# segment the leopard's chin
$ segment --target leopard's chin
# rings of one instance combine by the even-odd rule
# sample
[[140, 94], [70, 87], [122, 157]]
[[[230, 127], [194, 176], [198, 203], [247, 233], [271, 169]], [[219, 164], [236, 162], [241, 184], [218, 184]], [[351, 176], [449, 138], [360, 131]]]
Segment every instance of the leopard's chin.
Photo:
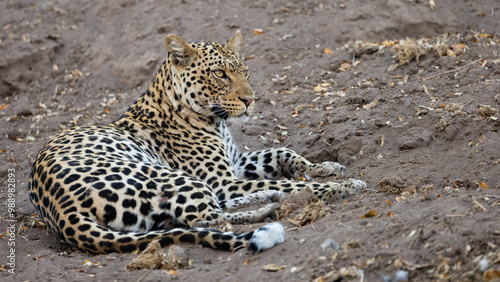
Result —
[[253, 107], [249, 108], [251, 107], [247, 108], [246, 112], [245, 110], [245, 115], [248, 117], [252, 115], [253, 113]]
[[250, 119], [249, 116], [245, 115], [239, 115], [241, 116], [228, 117], [226, 120], [226, 122], [232, 125], [240, 125], [247, 122]]

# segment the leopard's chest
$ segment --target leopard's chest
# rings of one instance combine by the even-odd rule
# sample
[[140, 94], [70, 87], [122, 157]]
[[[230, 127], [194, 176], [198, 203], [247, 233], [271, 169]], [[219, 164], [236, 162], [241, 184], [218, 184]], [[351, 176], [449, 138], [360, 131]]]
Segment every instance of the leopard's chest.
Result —
[[208, 182], [227, 177], [232, 178], [234, 177], [232, 166], [232, 161], [237, 151], [229, 132], [225, 126], [221, 126], [219, 131], [212, 133], [192, 131], [187, 130], [179, 131], [174, 134], [170, 132], [162, 134], [161, 142], [154, 142], [157, 144], [156, 149], [161, 156], [165, 164], [174, 169], [180, 170], [198, 179]]

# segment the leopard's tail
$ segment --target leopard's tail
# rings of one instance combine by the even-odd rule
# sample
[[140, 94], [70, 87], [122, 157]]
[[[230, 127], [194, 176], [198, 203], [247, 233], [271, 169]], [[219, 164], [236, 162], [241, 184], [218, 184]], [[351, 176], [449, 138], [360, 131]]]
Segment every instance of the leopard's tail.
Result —
[[145, 249], [152, 240], [158, 239], [162, 247], [173, 244], [185, 243], [192, 244], [197, 244], [219, 250], [231, 251], [246, 247], [255, 253], [268, 249], [284, 241], [284, 229], [282, 225], [278, 223], [270, 223], [256, 230], [246, 233], [239, 234], [230, 232], [223, 232], [211, 229], [198, 227], [194, 228], [176, 228], [168, 230], [160, 230], [147, 232], [119, 231], [115, 231], [101, 225], [89, 218], [77, 212], [68, 215], [67, 220], [72, 224], [63, 225], [60, 229], [61, 223], [56, 227], [47, 222], [53, 231], [63, 240], [85, 251], [92, 253], [131, 252], [137, 249], [141, 250]]

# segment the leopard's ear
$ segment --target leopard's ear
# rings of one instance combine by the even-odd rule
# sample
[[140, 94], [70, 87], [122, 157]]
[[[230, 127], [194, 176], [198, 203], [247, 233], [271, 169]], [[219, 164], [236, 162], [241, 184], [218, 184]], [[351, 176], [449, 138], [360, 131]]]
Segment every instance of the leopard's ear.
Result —
[[195, 58], [198, 52], [181, 38], [175, 35], [171, 34], [165, 37], [165, 46], [171, 57], [171, 63], [177, 66], [186, 66], [190, 64], [191, 60]]
[[241, 34], [237, 32], [229, 41], [229, 45], [232, 47], [235, 52], [239, 53], [240, 49], [241, 49], [242, 45], [243, 38]]

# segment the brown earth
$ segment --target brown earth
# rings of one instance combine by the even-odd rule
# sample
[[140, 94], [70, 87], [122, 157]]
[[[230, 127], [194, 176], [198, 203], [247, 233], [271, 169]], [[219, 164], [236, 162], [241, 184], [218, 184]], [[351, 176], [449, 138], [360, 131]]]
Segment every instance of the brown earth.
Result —
[[[476, 281], [500, 276], [500, 143], [498, 114], [500, 95], [500, 2], [495, 0], [473, 1], [436, 0], [432, 1], [308, 1], [177, 1], [166, 4], [159, 1], [104, 0], [68, 1], [5, 0], [0, 2], [0, 177], [0, 266], [0, 280], [5, 281], [112, 281], [151, 281], [180, 279], [184, 281], [306, 281], [310, 280], [401, 281], [406, 278], [413, 281], [431, 280]], [[27, 184], [31, 165], [42, 144], [59, 130], [78, 124], [102, 124], [116, 119], [141, 93], [166, 55], [162, 41], [167, 34], [174, 33], [188, 40], [226, 41], [236, 32], [240, 31], [246, 39], [243, 54], [251, 71], [253, 87], [259, 97], [254, 118], [233, 130], [242, 150], [284, 146], [296, 150], [313, 161], [339, 161], [348, 167], [343, 179], [352, 177], [366, 180], [369, 188], [361, 195], [330, 203], [328, 215], [314, 223], [297, 227], [286, 219], [280, 220], [287, 230], [285, 243], [257, 255], [242, 250], [233, 254], [194, 246], [183, 246], [190, 265], [176, 270], [128, 271], [124, 269], [138, 254], [89, 255], [58, 241], [54, 235], [34, 222], [34, 209], [28, 199]], [[8, 179], [15, 179], [15, 241], [10, 241], [8, 202]], [[10, 242], [15, 242], [15, 276], [9, 273]], [[251, 230], [261, 225], [232, 226], [235, 231]], [[287, 217], [292, 219], [300, 210]]]

